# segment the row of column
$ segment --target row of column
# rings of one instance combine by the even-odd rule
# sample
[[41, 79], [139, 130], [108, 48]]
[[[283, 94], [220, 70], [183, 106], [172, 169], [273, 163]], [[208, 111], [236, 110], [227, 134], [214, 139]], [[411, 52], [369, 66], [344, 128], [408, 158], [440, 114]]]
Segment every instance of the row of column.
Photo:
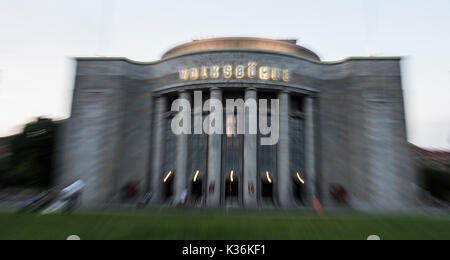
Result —
[[[288, 91], [280, 91], [277, 96], [280, 104], [279, 115], [279, 139], [277, 153], [278, 178], [274, 188], [274, 196], [279, 206], [283, 208], [289, 208], [293, 206], [292, 183], [292, 175], [290, 167], [290, 149], [289, 126], [290, 95]], [[161, 202], [163, 184], [162, 179], [164, 149], [165, 131], [171, 131], [165, 128], [165, 113], [168, 107], [168, 98], [164, 96], [157, 96], [155, 104], [155, 131], [152, 142], [153, 146], [150, 185], [154, 195], [152, 201], [157, 204]], [[206, 180], [208, 189], [204, 192], [207, 207], [220, 207], [222, 148], [222, 134], [211, 134], [208, 141], [207, 172]], [[258, 206], [256, 191], [251, 192], [249, 185], [253, 184], [256, 190], [258, 165], [257, 158], [257, 146], [258, 142], [256, 134], [244, 134], [243, 180], [243, 206], [247, 208], [254, 208]], [[304, 103], [305, 123], [305, 159], [306, 164], [308, 199], [316, 194], [315, 185], [315, 174], [314, 141], [313, 98], [307, 96]], [[179, 200], [183, 192], [188, 187], [187, 176], [189, 147], [187, 134], [177, 135], [174, 190], [175, 199]], [[210, 98], [222, 101], [222, 89], [215, 87], [210, 89]], [[257, 100], [257, 88], [246, 88], [245, 93], [245, 100], [253, 99]], [[178, 98], [191, 101], [191, 93], [187, 91], [181, 91]], [[221, 122], [223, 122], [223, 118], [218, 118]]]

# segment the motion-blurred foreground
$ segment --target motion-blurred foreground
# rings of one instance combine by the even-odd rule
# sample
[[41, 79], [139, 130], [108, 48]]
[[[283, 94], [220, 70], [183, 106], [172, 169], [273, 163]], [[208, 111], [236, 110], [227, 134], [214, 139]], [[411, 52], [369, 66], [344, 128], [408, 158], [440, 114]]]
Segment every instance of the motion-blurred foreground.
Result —
[[[127, 206], [150, 207], [299, 209], [304, 210], [341, 210], [398, 211], [429, 208], [449, 209], [450, 196], [449, 153], [425, 151], [407, 144], [399, 58], [353, 58], [333, 63], [321, 62], [317, 55], [291, 41], [248, 38], [224, 38], [190, 42], [168, 51], [159, 62], [143, 64], [120, 58], [78, 58], [71, 118], [62, 122], [41, 119], [26, 126], [23, 134], [0, 139], [0, 204], [48, 213], [72, 209], [77, 205], [90, 208]], [[238, 133], [240, 111], [251, 101], [267, 100], [269, 109], [268, 126], [279, 122], [279, 128], [270, 133]], [[180, 114], [188, 116], [192, 132], [177, 135], [171, 131], [171, 124]], [[204, 102], [210, 99], [226, 104], [226, 100], [240, 100], [231, 111]], [[261, 138], [274, 133], [279, 137], [277, 144], [266, 146], [261, 144]], [[193, 107], [178, 107], [182, 113], [178, 114], [171, 107], [176, 99], [186, 100]], [[204, 124], [212, 126], [223, 125], [223, 134], [202, 132]], [[218, 117], [210, 117], [210, 111], [221, 110]], [[252, 127], [246, 110], [246, 129]], [[272, 106], [278, 101], [279, 107]]]

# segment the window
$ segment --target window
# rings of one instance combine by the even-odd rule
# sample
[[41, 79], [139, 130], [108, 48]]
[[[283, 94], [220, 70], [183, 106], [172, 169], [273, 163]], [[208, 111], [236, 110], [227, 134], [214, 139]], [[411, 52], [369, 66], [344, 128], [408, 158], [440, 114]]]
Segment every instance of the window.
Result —
[[165, 149], [163, 169], [163, 175], [164, 185], [163, 198], [166, 202], [171, 199], [173, 195], [173, 179], [175, 174], [174, 169], [175, 171], [176, 142], [176, 138], [175, 134], [171, 130], [171, 121], [172, 117], [166, 117], [165, 145]]
[[305, 188], [305, 179], [304, 164], [305, 160], [304, 149], [304, 125], [303, 114], [301, 110], [301, 99], [297, 98], [293, 98], [291, 103], [290, 128], [290, 169], [292, 178], [293, 186], [293, 195], [298, 204], [304, 204], [305, 202], [306, 189]]
[[190, 145], [191, 149], [188, 156], [188, 160], [190, 163], [190, 170], [187, 175], [190, 176], [191, 188], [191, 193], [194, 204], [201, 202], [204, 192], [205, 188], [204, 186], [206, 177], [207, 163], [207, 134], [195, 134], [191, 136], [191, 140]]
[[[226, 204], [238, 206], [241, 202], [241, 195], [243, 152], [243, 134], [237, 134], [237, 110], [235, 109], [234, 113], [227, 114], [226, 108], [224, 110], [224, 116], [223, 121], [225, 133], [222, 136], [222, 176], [223, 180], [222, 185], [223, 193], [223, 198], [222, 202]], [[235, 92], [230, 92], [228, 93], [224, 93], [223, 103], [226, 104], [226, 99], [243, 99], [243, 93]]]
[[[267, 137], [259, 133], [258, 140], [258, 179], [260, 180], [259, 187], [259, 193], [260, 203], [264, 205], [269, 205], [274, 203], [274, 197], [273, 199], [274, 189], [274, 183], [276, 182], [277, 164], [277, 145], [264, 146], [260, 144], [261, 137]], [[267, 125], [271, 126], [272, 122], [271, 113], [271, 99], [277, 99], [276, 95], [271, 93], [259, 93], [259, 99], [267, 99]]]
[[[203, 132], [203, 130], [201, 134], [195, 134], [194, 129], [195, 121], [198, 119], [202, 119], [201, 124], [205, 118], [210, 113], [202, 111], [195, 111], [195, 109], [192, 109], [191, 113], [191, 119], [192, 135], [190, 135], [189, 146], [189, 151], [187, 156], [189, 164], [188, 173], [188, 181], [190, 184], [190, 190], [191, 198], [190, 202], [194, 204], [201, 204], [204, 200], [204, 196], [206, 189], [207, 166], [208, 154], [208, 135]], [[203, 105], [209, 98], [208, 93], [202, 92], [202, 99]]]
[[[276, 167], [277, 155], [277, 145], [273, 145], [269, 146], [265, 145], [259, 145], [258, 153], [259, 153], [258, 159], [259, 171], [259, 179], [261, 180], [260, 195], [263, 203], [273, 203], [273, 183], [275, 180]], [[267, 120], [269, 126], [271, 123], [271, 118], [269, 114]]]
[[242, 151], [243, 147], [243, 140], [242, 135], [238, 135], [236, 125], [237, 119], [235, 114], [234, 118], [231, 116], [226, 116], [225, 123], [226, 134], [223, 137], [224, 152], [223, 157], [225, 182], [225, 197], [228, 198], [233, 197], [238, 198], [239, 194], [239, 180], [241, 176]]
[[273, 183], [271, 183], [267, 181], [262, 181], [261, 197], [264, 199], [274, 200], [273, 199]]

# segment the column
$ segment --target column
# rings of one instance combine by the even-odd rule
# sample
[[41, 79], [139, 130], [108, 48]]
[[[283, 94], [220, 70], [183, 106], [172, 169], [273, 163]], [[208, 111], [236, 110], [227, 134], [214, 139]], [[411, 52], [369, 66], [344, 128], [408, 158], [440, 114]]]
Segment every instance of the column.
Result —
[[[243, 187], [243, 191], [244, 207], [249, 208], [257, 208], [257, 190], [256, 192], [257, 183], [257, 133], [249, 133], [248, 131], [251, 129], [249, 124], [256, 124], [255, 128], [258, 129], [257, 124], [257, 92], [255, 88], [248, 88], [245, 92], [245, 100], [246, 104], [250, 104], [247, 102], [250, 100], [254, 100], [256, 105], [254, 111], [244, 106], [245, 112], [245, 123], [244, 148], [243, 173], [244, 171], [243, 177], [244, 183]], [[250, 193], [250, 185], [253, 185], [253, 193]], [[253, 113], [255, 114], [250, 114], [249, 112]]]
[[[180, 202], [183, 191], [187, 189], [188, 160], [188, 148], [189, 134], [181, 134], [176, 136], [176, 154], [175, 177], [174, 181], [175, 189], [175, 201], [176, 203]], [[191, 103], [191, 95], [188, 91], [183, 91], [179, 93], [179, 99], [184, 99]], [[184, 107], [182, 113], [184, 113], [183, 117], [186, 118], [186, 117], [190, 118], [190, 110], [186, 110]], [[185, 122], [182, 123], [185, 124]]]
[[155, 118], [154, 125], [155, 131], [153, 137], [152, 147], [151, 176], [151, 192], [153, 192], [153, 196], [152, 203], [158, 203], [161, 201], [163, 180], [162, 179], [163, 173], [162, 173], [164, 149], [165, 131], [165, 127], [166, 123], [164, 114], [165, 114], [167, 106], [167, 97], [161, 96], [157, 96], [155, 104]]
[[306, 97], [304, 100], [305, 128], [305, 165], [306, 175], [305, 182], [307, 189], [308, 193], [307, 197], [308, 203], [312, 203], [312, 199], [316, 194], [316, 176], [315, 167], [314, 130], [314, 99], [311, 97]]
[[278, 179], [276, 186], [276, 194], [278, 201], [280, 207], [286, 208], [290, 208], [292, 205], [292, 187], [290, 169], [290, 157], [289, 134], [289, 102], [290, 96], [287, 91], [283, 91], [278, 93], [278, 97], [280, 105], [279, 126], [279, 139], [277, 153]]
[[[220, 207], [221, 179], [222, 139], [222, 134], [209, 134], [208, 151], [208, 166], [207, 179], [206, 202], [206, 207]], [[222, 101], [222, 90], [218, 88], [212, 88], [210, 94], [210, 99], [214, 99]], [[218, 119], [223, 125], [223, 111]]]

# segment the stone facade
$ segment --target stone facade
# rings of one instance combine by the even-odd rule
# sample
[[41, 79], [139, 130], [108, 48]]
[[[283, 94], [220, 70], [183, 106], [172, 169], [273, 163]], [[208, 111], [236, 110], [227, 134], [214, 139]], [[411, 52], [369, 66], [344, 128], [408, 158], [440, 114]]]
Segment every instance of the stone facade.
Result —
[[[285, 208], [310, 207], [312, 198], [317, 197], [324, 207], [348, 207], [336, 201], [330, 194], [330, 184], [340, 184], [348, 193], [348, 204], [354, 208], [368, 210], [396, 210], [411, 207], [415, 200], [412, 188], [415, 176], [412, 160], [407, 143], [401, 77], [400, 58], [351, 58], [337, 62], [322, 62], [312, 56], [302, 57], [301, 53], [279, 52], [246, 48], [220, 49], [201, 49], [179, 54], [170, 51], [170, 57], [151, 63], [138, 63], [122, 58], [78, 58], [71, 116], [63, 131], [59, 145], [58, 183], [63, 186], [82, 178], [87, 184], [82, 196], [84, 205], [91, 206], [118, 203], [121, 189], [128, 181], [140, 181], [140, 196], [149, 191], [154, 192], [151, 204], [161, 205], [163, 169], [164, 157], [167, 153], [164, 141], [164, 119], [170, 105], [170, 97], [192, 98], [194, 90], [203, 90], [212, 98], [222, 99], [222, 95], [229, 91], [240, 91], [245, 98], [257, 98], [261, 92], [272, 92], [280, 101], [280, 137], [276, 156], [278, 160], [274, 186], [274, 206]], [[306, 202], [302, 207], [292, 201], [289, 136], [290, 99], [295, 95], [303, 100], [305, 150]], [[194, 81], [180, 81], [178, 72], [183, 69], [201, 66], [246, 64], [251, 61], [273, 67], [289, 69], [291, 78], [289, 82], [254, 79], [219, 78]], [[221, 135], [208, 136], [207, 166], [202, 205], [206, 207], [221, 207], [223, 192], [219, 183], [223, 174], [221, 166]], [[245, 135], [243, 139], [243, 174], [240, 206], [250, 208], [262, 206], [247, 187], [252, 182], [256, 186], [257, 153], [255, 136]], [[187, 136], [178, 136], [176, 140], [174, 194], [177, 198], [190, 184], [186, 155], [189, 151], [189, 142]], [[214, 190], [209, 186], [215, 180]]]

